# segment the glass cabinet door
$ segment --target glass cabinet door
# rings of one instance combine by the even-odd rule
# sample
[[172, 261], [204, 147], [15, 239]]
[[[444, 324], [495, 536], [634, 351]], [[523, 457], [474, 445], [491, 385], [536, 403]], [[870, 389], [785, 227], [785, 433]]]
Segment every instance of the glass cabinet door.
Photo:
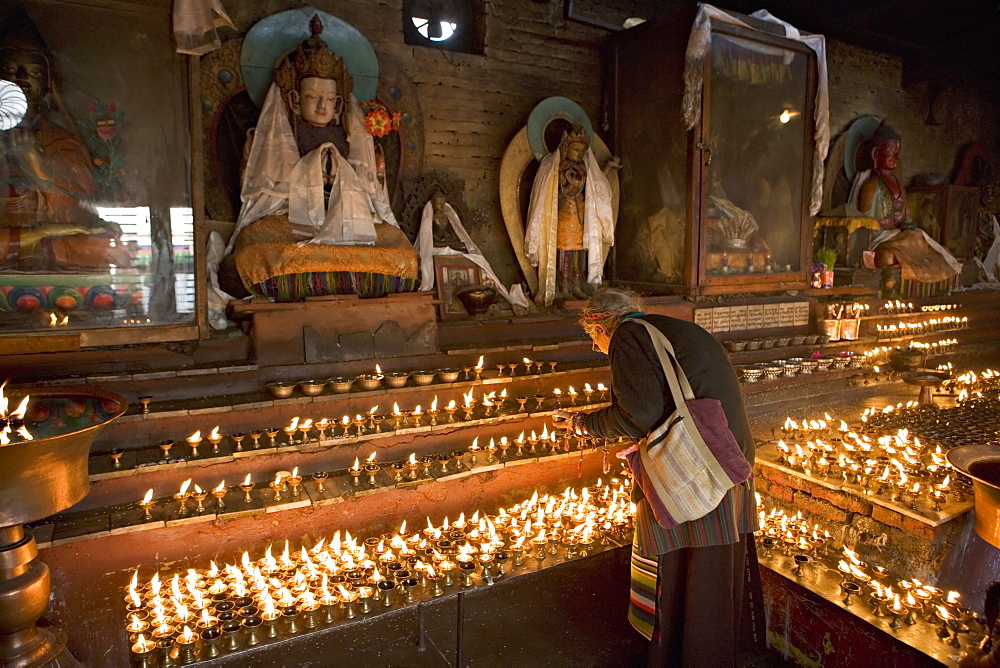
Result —
[[0, 335], [22, 332], [137, 329], [168, 325], [189, 327], [195, 320], [194, 248], [189, 166], [187, 82], [184, 58], [172, 50], [168, 3], [101, 3], [48, 0], [12, 0], [0, 9], [0, 284]]
[[812, 129], [810, 52], [721, 32], [713, 32], [704, 90], [703, 137], [707, 138], [701, 146], [701, 217], [699, 284], [731, 284], [776, 281], [782, 275], [787, 279], [806, 270], [803, 226], [809, 218], [807, 204], [808, 180], [811, 173], [811, 136]]

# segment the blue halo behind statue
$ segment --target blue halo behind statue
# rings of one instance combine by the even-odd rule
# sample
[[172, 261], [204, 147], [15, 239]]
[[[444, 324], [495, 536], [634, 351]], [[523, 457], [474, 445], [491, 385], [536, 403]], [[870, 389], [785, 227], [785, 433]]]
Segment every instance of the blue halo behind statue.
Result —
[[848, 129], [844, 152], [844, 170], [849, 181], [853, 180], [858, 170], [856, 169], [857, 151], [863, 142], [871, 138], [880, 123], [879, 119], [870, 115], [859, 116]]
[[353, 79], [353, 93], [359, 102], [371, 100], [376, 96], [378, 83], [379, 69], [378, 61], [373, 47], [359, 31], [344, 21], [324, 12], [308, 6], [274, 14], [256, 23], [245, 36], [240, 57], [244, 83], [251, 98], [259, 108], [262, 104], [272, 80], [273, 71], [277, 60], [310, 37], [309, 21], [317, 14], [323, 25], [322, 39], [333, 52], [342, 58]]
[[578, 119], [582, 120], [592, 146], [594, 135], [593, 127], [590, 120], [586, 113], [579, 104], [565, 97], [551, 97], [541, 101], [532, 111], [527, 122], [527, 134], [529, 146], [536, 159], [540, 160], [550, 152], [544, 141], [544, 134], [546, 126], [554, 119], [561, 118], [573, 123]]

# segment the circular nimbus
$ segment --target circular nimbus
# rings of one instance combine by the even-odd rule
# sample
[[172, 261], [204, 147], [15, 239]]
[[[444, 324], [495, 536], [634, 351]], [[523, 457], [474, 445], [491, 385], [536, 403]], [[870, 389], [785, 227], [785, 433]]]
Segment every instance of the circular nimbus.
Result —
[[0, 131], [10, 130], [21, 122], [27, 113], [27, 102], [25, 94], [17, 84], [0, 79]]

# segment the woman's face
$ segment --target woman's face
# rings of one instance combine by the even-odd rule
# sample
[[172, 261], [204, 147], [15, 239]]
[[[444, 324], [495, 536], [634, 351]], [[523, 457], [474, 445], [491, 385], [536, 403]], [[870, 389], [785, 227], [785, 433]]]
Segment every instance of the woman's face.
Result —
[[605, 328], [599, 325], [595, 325], [588, 333], [592, 339], [595, 351], [607, 354], [610, 342], [610, 336]]

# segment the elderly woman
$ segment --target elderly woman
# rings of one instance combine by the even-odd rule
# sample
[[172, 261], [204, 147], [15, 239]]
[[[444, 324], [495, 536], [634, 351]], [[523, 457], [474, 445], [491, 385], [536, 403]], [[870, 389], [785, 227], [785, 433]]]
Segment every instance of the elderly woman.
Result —
[[[652, 666], [730, 666], [763, 647], [764, 619], [758, 566], [752, 532], [757, 529], [752, 479], [733, 487], [710, 514], [666, 530], [657, 523], [637, 484], [634, 492], [637, 509], [632, 564], [632, 591], [629, 619], [635, 629], [650, 639], [648, 664]], [[647, 329], [633, 320], [639, 316], [660, 330], [668, 338], [697, 398], [714, 398], [721, 402], [730, 428], [749, 463], [754, 461], [754, 443], [737, 377], [721, 344], [701, 326], [667, 316], [642, 314], [636, 294], [609, 288], [592, 297], [579, 319], [597, 349], [610, 356], [612, 406], [588, 414], [557, 412], [555, 423], [601, 437], [642, 439], [674, 411], [674, 401]]]

